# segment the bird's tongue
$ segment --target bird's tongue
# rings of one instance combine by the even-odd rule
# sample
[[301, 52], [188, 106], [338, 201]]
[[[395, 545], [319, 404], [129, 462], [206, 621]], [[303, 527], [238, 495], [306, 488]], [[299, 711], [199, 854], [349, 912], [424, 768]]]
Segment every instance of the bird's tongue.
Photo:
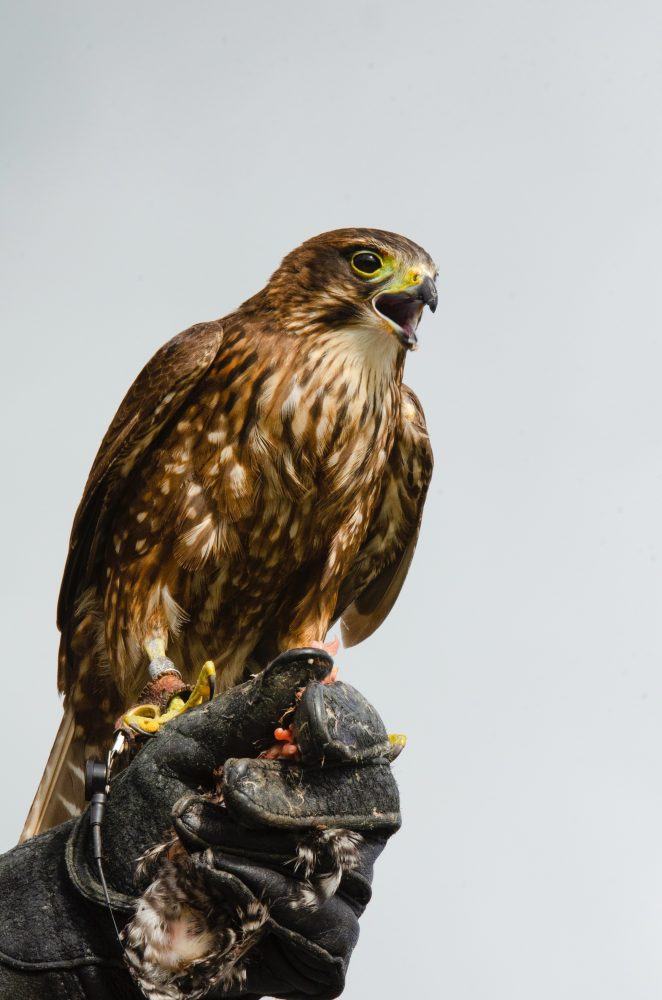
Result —
[[410, 349], [414, 350], [417, 348], [418, 344], [416, 333], [415, 322], [414, 320], [409, 319], [401, 324], [401, 327], [406, 341]]
[[406, 293], [384, 293], [377, 298], [375, 305], [379, 312], [398, 326], [402, 332], [402, 338], [409, 349], [415, 349], [417, 343], [416, 330], [422, 309], [422, 303]]

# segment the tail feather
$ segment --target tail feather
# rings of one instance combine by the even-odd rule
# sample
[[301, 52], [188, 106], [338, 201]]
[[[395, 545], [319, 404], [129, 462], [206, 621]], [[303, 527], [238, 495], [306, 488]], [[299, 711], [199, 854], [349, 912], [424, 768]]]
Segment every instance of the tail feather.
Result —
[[84, 806], [84, 765], [85, 745], [83, 739], [76, 738], [74, 717], [72, 707], [66, 709], [20, 838], [22, 842], [79, 814]]

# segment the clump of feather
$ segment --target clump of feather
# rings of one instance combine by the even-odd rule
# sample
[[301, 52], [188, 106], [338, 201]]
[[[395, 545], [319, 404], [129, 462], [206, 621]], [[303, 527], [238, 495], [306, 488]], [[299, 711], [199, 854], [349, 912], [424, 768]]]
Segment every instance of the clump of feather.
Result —
[[294, 892], [292, 901], [296, 905], [310, 909], [318, 908], [334, 895], [338, 888], [344, 873], [357, 867], [359, 860], [359, 848], [362, 842], [362, 836], [357, 832], [336, 828], [312, 829], [298, 845], [293, 865], [295, 871], [304, 877], [301, 884]]
[[[241, 988], [246, 980], [245, 957], [262, 936], [269, 913], [266, 904], [255, 900], [242, 907], [210, 891], [210, 884], [198, 862], [214, 865], [212, 852], [190, 855], [177, 838], [149, 849], [139, 860], [135, 877], [153, 879], [138, 901], [134, 915], [122, 933], [126, 961], [133, 976], [149, 1000], [198, 1000], [214, 987]], [[312, 910], [323, 906], [337, 891], [344, 873], [357, 867], [362, 835], [348, 830], [331, 828], [311, 830], [298, 845], [292, 867], [302, 880], [291, 896], [291, 905]]]
[[[122, 933], [126, 961], [133, 976], [149, 1000], [198, 1000], [213, 987], [229, 988], [242, 986], [246, 976], [244, 957], [261, 936], [268, 913], [267, 907], [256, 900], [242, 907], [217, 895], [210, 896], [209, 882], [177, 838], [149, 850], [140, 860], [137, 875], [156, 875], [139, 900], [134, 915]], [[206, 852], [195, 856], [195, 860], [206, 860]]]

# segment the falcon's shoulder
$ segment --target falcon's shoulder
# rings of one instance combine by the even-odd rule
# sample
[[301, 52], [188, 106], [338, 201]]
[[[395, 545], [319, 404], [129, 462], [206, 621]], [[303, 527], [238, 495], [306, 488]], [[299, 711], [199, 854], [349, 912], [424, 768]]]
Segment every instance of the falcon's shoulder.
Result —
[[160, 348], [140, 372], [125, 396], [103, 439], [91, 469], [73, 524], [58, 605], [58, 628], [64, 627], [94, 558], [95, 544], [104, 515], [111, 507], [122, 484], [160, 432], [169, 423], [209, 368], [220, 348], [223, 332], [219, 320], [195, 325], [177, 335]]
[[418, 537], [424, 504], [433, 469], [433, 456], [422, 406], [414, 392], [403, 383], [401, 390], [401, 407], [399, 427], [384, 477], [381, 492], [365, 540], [349, 573], [342, 583], [334, 618], [340, 618], [343, 641], [346, 646], [355, 645], [373, 633], [388, 615], [400, 592], [410, 565]]

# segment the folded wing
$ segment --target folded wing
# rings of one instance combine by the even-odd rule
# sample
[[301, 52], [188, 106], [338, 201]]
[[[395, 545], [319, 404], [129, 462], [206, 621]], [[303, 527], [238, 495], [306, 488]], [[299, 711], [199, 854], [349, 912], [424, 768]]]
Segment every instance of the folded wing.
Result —
[[342, 583], [334, 617], [340, 620], [342, 638], [345, 646], [355, 645], [373, 633], [387, 616], [394, 604], [402, 587], [412, 559], [418, 536], [424, 503], [432, 473], [433, 457], [422, 408], [418, 399], [411, 389], [403, 384], [400, 430], [396, 436], [381, 494], [364, 543], [350, 572]]

